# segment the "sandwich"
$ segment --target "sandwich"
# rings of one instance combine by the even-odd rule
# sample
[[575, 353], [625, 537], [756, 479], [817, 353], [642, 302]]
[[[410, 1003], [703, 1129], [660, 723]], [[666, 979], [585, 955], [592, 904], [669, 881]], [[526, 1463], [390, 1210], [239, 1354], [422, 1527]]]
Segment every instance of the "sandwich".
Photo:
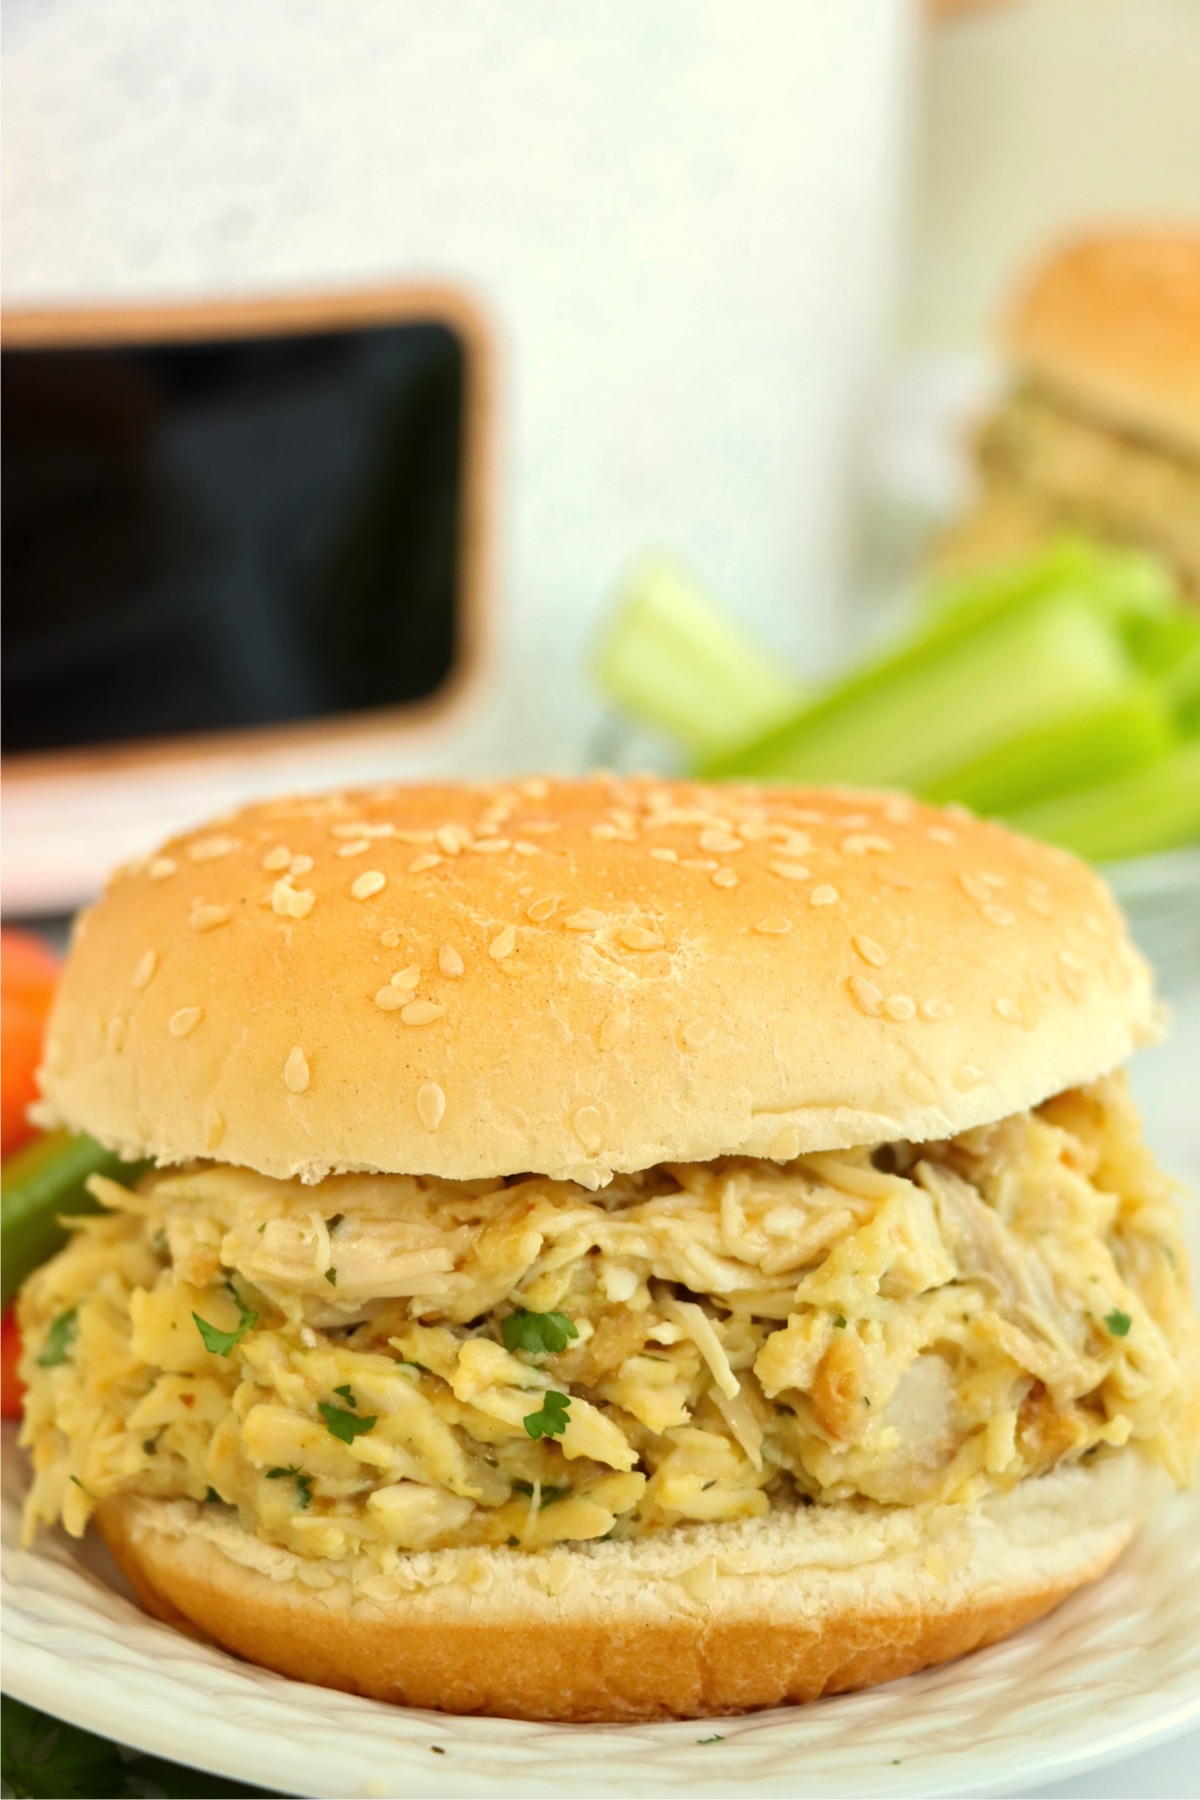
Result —
[[1077, 242], [1053, 255], [1033, 277], [1006, 324], [1005, 345], [1015, 377], [1011, 392], [978, 432], [975, 448], [981, 493], [975, 510], [941, 545], [941, 562], [958, 566], [1016, 553], [1066, 528], [1157, 552], [1175, 571], [1183, 589], [1200, 598], [1200, 228], [1104, 235]]
[[41, 1069], [43, 1119], [88, 1132], [148, 1172], [91, 1184], [100, 1207], [22, 1290], [29, 1532], [58, 1521], [76, 1537], [93, 1521], [148, 1611], [282, 1674], [415, 1707], [567, 1721], [713, 1716], [879, 1683], [1003, 1638], [1109, 1568], [1165, 1485], [1187, 1481], [1198, 1441], [1197, 1342], [1174, 1192], [1144, 1144], [1120, 1064], [1158, 1029], [1151, 978], [1101, 880], [1063, 852], [897, 795], [605, 778], [382, 789], [252, 806], [121, 871], [77, 927]]

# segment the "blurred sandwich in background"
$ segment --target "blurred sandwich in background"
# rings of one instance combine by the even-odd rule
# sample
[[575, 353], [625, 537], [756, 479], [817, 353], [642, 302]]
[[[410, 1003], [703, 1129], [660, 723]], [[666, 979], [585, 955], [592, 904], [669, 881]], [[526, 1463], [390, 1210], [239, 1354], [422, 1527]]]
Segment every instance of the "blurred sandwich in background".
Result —
[[1054, 254], [1035, 274], [1010, 316], [1003, 336], [1015, 378], [1010, 394], [979, 429], [974, 446], [981, 487], [975, 510], [940, 542], [940, 566], [960, 568], [1006, 557], [1068, 527], [1155, 551], [1172, 565], [1185, 591], [1200, 598], [1200, 226], [1182, 229], [1117, 233], [1080, 240]]

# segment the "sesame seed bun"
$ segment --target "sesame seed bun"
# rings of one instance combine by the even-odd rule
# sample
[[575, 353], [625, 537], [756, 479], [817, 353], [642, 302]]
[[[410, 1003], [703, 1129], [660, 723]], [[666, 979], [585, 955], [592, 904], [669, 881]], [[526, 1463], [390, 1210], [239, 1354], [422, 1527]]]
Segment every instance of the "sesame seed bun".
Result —
[[1200, 229], [1194, 228], [1100, 234], [1069, 245], [1049, 259], [1034, 276], [1008, 322], [1007, 344], [1020, 369], [1071, 404], [1114, 427], [1166, 444], [1193, 457], [1200, 455]]
[[397, 787], [253, 806], [118, 873], [96, 907], [82, 916], [54, 1010], [41, 1078], [47, 1117], [91, 1133], [123, 1154], [171, 1163], [210, 1156], [278, 1177], [364, 1170], [472, 1178], [533, 1171], [598, 1187], [614, 1172], [739, 1153], [776, 1159], [892, 1139], [936, 1139], [1026, 1108], [1112, 1068], [1155, 1029], [1150, 975], [1101, 881], [1071, 857], [955, 811], [938, 811], [894, 796], [814, 789], [769, 790], [610, 779], [488, 787]]
[[106, 1500], [96, 1516], [109, 1547], [147, 1611], [290, 1677], [412, 1706], [514, 1717], [576, 1721], [715, 1716], [866, 1687], [993, 1643], [1042, 1615], [1112, 1565], [1165, 1483], [1134, 1451], [1122, 1451], [1027, 1482], [974, 1508], [811, 1507], [732, 1525], [686, 1527], [631, 1543], [600, 1542], [531, 1555], [505, 1550], [451, 1550], [406, 1555], [397, 1574], [356, 1576], [353, 1564], [311, 1563], [245, 1533], [226, 1509], [136, 1498]]

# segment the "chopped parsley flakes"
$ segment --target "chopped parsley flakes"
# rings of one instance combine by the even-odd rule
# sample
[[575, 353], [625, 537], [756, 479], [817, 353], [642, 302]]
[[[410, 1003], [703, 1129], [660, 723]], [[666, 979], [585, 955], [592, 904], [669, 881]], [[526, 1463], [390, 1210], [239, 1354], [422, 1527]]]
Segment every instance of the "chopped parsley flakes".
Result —
[[720, 1743], [725, 1741], [724, 1737], [719, 1734], [714, 1734], [708, 1737], [696, 1740], [697, 1744], [702, 1746]]
[[557, 1437], [562, 1435], [567, 1427], [570, 1399], [568, 1395], [551, 1390], [545, 1393], [541, 1408], [525, 1417], [523, 1421], [525, 1431], [531, 1439], [536, 1441], [546, 1437]]
[[1115, 1309], [1104, 1317], [1105, 1326], [1113, 1337], [1123, 1338], [1128, 1335], [1132, 1322], [1131, 1316], [1119, 1310]]
[[541, 1313], [519, 1309], [502, 1320], [501, 1329], [505, 1348], [511, 1353], [522, 1351], [528, 1354], [559, 1354], [565, 1349], [569, 1340], [579, 1338], [578, 1328], [565, 1313], [552, 1311]]
[[267, 1472], [267, 1480], [275, 1480], [289, 1478], [295, 1479], [298, 1503], [301, 1509], [307, 1509], [311, 1503], [313, 1476], [306, 1473], [297, 1465], [274, 1467]]
[[361, 1416], [354, 1412], [327, 1402], [319, 1402], [318, 1408], [330, 1433], [345, 1444], [350, 1445], [356, 1437], [370, 1431], [377, 1422], [377, 1415]]
[[240, 1318], [238, 1327], [232, 1332], [223, 1331], [204, 1320], [194, 1311], [192, 1315], [205, 1347], [210, 1353], [228, 1356], [245, 1335], [258, 1323], [259, 1314], [247, 1307], [232, 1284], [227, 1283], [228, 1289], [238, 1307]]
[[332, 1265], [324, 1272], [324, 1279], [333, 1287], [337, 1286], [337, 1269]]
[[56, 1316], [49, 1329], [45, 1343], [36, 1360], [39, 1367], [50, 1368], [67, 1362], [74, 1345], [77, 1323], [77, 1307], [72, 1307]]

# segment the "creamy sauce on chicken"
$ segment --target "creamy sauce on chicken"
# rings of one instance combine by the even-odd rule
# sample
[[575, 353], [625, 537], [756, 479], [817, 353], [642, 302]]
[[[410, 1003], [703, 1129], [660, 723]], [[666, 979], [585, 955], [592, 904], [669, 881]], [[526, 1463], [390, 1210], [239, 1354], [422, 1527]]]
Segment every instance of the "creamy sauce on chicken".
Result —
[[57, 1520], [81, 1534], [97, 1500], [124, 1492], [227, 1503], [256, 1535], [311, 1557], [366, 1554], [388, 1568], [402, 1550], [469, 1544], [543, 1545], [763, 1515], [773, 1506], [864, 1499], [900, 1506], [971, 1500], [1071, 1460], [1136, 1441], [1184, 1481], [1198, 1439], [1197, 1345], [1173, 1191], [1145, 1148], [1123, 1078], [1112, 1077], [946, 1142], [809, 1156], [785, 1165], [741, 1159], [653, 1168], [596, 1192], [540, 1177], [468, 1182], [350, 1174], [307, 1187], [212, 1163], [148, 1177], [137, 1192], [97, 1179], [106, 1214], [74, 1221], [71, 1244], [29, 1280], [21, 1302], [28, 1443], [36, 1466], [26, 1526]]

